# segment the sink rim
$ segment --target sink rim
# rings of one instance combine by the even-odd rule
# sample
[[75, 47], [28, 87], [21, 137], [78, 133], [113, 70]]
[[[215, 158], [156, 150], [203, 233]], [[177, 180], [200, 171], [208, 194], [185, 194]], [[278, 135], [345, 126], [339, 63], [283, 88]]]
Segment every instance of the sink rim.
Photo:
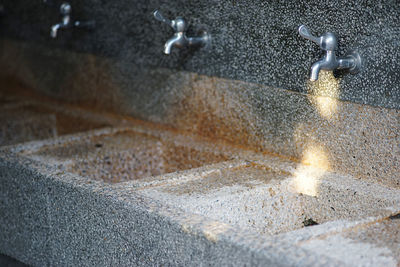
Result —
[[[240, 159], [243, 152], [226, 145], [217, 145], [209, 143], [202, 139], [195, 136], [178, 134], [170, 131], [163, 131], [156, 129], [152, 129], [139, 125], [135, 126], [115, 127], [111, 126], [79, 133], [64, 135], [57, 138], [53, 138], [44, 140], [37, 140], [6, 147], [0, 148], [0, 150], [9, 151], [23, 158], [31, 160], [41, 165], [43, 164], [52, 167], [67, 166], [75, 162], [68, 160], [59, 160], [55, 157], [50, 156], [48, 157], [36, 154], [42, 151], [51, 150], [72, 142], [81, 143], [90, 143], [94, 137], [111, 136], [125, 132], [142, 134], [159, 139], [163, 141], [172, 141], [178, 136], [183, 139], [177, 145], [190, 140], [189, 148], [199, 144], [204, 151], [217, 152], [224, 155], [235, 155], [235, 159], [224, 160], [220, 162], [203, 165], [199, 167], [168, 173], [152, 176], [144, 177], [137, 180], [124, 181], [113, 184], [116, 185], [134, 182], [137, 186], [144, 185], [156, 184], [160, 177], [164, 177], [164, 179], [169, 179], [173, 178], [178, 174], [189, 177], [203, 172], [208, 170], [214, 170], [220, 166], [224, 166]], [[84, 175], [80, 175], [66, 170], [66, 172], [80, 176], [91, 181], [95, 181], [104, 182], [92, 179]]]

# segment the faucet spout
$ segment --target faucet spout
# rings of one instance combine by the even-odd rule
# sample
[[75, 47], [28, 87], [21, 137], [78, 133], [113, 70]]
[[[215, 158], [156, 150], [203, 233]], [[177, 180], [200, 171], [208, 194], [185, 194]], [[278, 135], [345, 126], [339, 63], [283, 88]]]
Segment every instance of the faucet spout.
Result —
[[318, 80], [320, 69], [326, 70], [334, 70], [338, 68], [339, 64], [334, 52], [332, 51], [325, 51], [325, 54], [323, 58], [313, 64], [311, 68], [310, 81], [314, 81]]
[[70, 26], [71, 22], [70, 14], [71, 12], [71, 6], [69, 3], [65, 2], [60, 6], [60, 12], [62, 16], [62, 22], [54, 25], [51, 28], [50, 36], [53, 38], [56, 38], [59, 30], [63, 28], [67, 28]]
[[164, 46], [164, 53], [168, 55], [172, 52], [171, 51], [172, 47], [176, 47], [180, 48], [185, 46], [187, 42], [187, 41], [183, 33], [175, 33], [174, 36], [167, 41]]
[[59, 24], [56, 24], [51, 27], [51, 30], [50, 35], [52, 38], [56, 38], [57, 36], [58, 31], [61, 27], [61, 26], [60, 22]]
[[95, 21], [88, 21], [84, 22], [80, 21], [76, 21], [73, 23], [71, 19], [71, 10], [72, 10], [71, 6], [68, 2], [64, 2], [60, 7], [60, 13], [62, 16], [62, 21], [59, 23], [52, 26], [51, 27], [50, 35], [52, 38], [56, 38], [60, 29], [67, 29], [75, 27], [81, 28], [94, 29], [95, 25]]
[[352, 51], [344, 57], [337, 58], [335, 52], [337, 49], [338, 43], [336, 35], [330, 32], [326, 32], [320, 37], [316, 37], [311, 34], [305, 25], [301, 25], [299, 28], [299, 34], [303, 37], [314, 42], [319, 45], [324, 52], [323, 58], [313, 64], [311, 68], [310, 80], [314, 81], [318, 80], [320, 69], [326, 70], [333, 71], [337, 69], [346, 69], [352, 74], [358, 73], [361, 68], [361, 59], [360, 55], [356, 51]]
[[323, 63], [324, 61], [322, 60], [320, 60], [316, 62], [312, 65], [311, 69], [310, 80], [310, 81], [314, 81], [318, 80], [320, 69], [321, 71]]
[[189, 47], [199, 47], [206, 46], [210, 41], [210, 35], [204, 30], [201, 31], [201, 36], [195, 37], [187, 37], [186, 32], [188, 25], [185, 19], [180, 16], [173, 20], [166, 19], [157, 9], [153, 14], [156, 19], [171, 26], [175, 32], [172, 38], [167, 41], [164, 46], [164, 54], [170, 55], [172, 47], [180, 48]]

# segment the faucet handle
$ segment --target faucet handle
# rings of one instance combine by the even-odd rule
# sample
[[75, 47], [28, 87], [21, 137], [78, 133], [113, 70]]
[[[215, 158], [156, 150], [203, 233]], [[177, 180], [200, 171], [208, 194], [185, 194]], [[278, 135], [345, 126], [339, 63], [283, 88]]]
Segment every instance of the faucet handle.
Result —
[[65, 2], [61, 4], [60, 9], [60, 13], [65, 16], [66, 15], [70, 15], [72, 9], [71, 6], [68, 2]]
[[174, 22], [164, 17], [160, 11], [157, 10], [153, 12], [154, 17], [159, 21], [160, 21], [169, 25], [173, 28], [174, 28]]
[[316, 43], [319, 45], [320, 45], [321, 40], [320, 40], [321, 38], [316, 37], [311, 34], [309, 30], [305, 25], [301, 25], [298, 30], [300, 35], [303, 37]]
[[175, 32], [183, 32], [187, 30], [187, 26], [188, 26], [184, 18], [180, 17], [178, 17], [174, 20], [170, 20], [166, 18], [162, 15], [160, 11], [157, 10], [153, 12], [154, 18], [162, 22], [167, 24], [173, 28]]
[[325, 33], [320, 37], [313, 36], [305, 25], [301, 25], [298, 30], [300, 35], [305, 38], [314, 42], [319, 45], [322, 50], [329, 51], [333, 51], [337, 49], [337, 39], [336, 35], [330, 32]]

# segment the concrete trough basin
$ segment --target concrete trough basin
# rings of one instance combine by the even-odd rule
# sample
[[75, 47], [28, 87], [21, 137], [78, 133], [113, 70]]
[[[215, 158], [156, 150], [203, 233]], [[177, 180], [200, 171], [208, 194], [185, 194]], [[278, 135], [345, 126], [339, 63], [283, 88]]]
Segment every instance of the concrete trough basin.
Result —
[[0, 146], [5, 145], [10, 145], [28, 141], [41, 140], [94, 129], [106, 126], [106, 124], [91, 121], [80, 117], [79, 114], [70, 114], [66, 111], [56, 110], [36, 104], [22, 102], [17, 100], [14, 100], [9, 103], [4, 104], [0, 110], [0, 123], [1, 127], [0, 132]]
[[148, 177], [161, 175], [169, 173], [201, 167], [201, 166], [229, 160], [231, 156], [214, 149], [210, 146], [186, 140], [184, 137], [176, 138], [172, 136], [156, 133], [136, 131], [132, 129], [128, 129], [91, 136], [87, 136], [78, 140], [74, 140], [60, 143], [53, 146], [45, 146], [32, 153], [28, 153], [31, 157], [54, 163], [62, 169], [68, 172], [74, 173], [95, 180], [99, 180], [109, 183], [117, 183], [132, 180], [136, 180]]
[[[271, 168], [267, 162], [261, 163], [254, 161], [227, 168], [216, 169], [206, 175], [183, 182], [178, 185], [175, 184], [143, 189], [142, 193], [147, 196], [184, 210], [189, 213], [194, 213], [267, 236], [285, 233], [307, 227], [336, 221], [339, 227], [342, 222], [358, 221], [366, 218], [390, 216], [394, 210], [400, 210], [400, 197], [394, 192], [383, 187], [369, 185], [352, 178], [331, 173], [308, 166], [300, 166], [303, 173], [299, 173], [298, 168], [289, 168], [282, 165], [278, 168]], [[315, 188], [310, 191], [310, 186]]]
[[[400, 260], [400, 247], [396, 242], [397, 220], [400, 213], [400, 191], [310, 166], [272, 155], [260, 154], [223, 144], [153, 128], [137, 126], [126, 128], [106, 128], [3, 148], [0, 157], [0, 213], [5, 214], [0, 219], [0, 251], [31, 265], [40, 266], [79, 265], [102, 266], [163, 265], [194, 266], [203, 265], [222, 266], [229, 265], [292, 266], [395, 266]], [[375, 229], [385, 229], [371, 237], [369, 233]]]

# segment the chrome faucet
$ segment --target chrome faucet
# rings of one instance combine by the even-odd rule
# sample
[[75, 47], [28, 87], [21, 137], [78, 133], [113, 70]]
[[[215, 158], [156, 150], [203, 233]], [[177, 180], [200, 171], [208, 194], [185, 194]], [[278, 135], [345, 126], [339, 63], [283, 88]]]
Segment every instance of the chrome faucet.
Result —
[[359, 54], [355, 51], [350, 51], [343, 57], [336, 57], [335, 51], [338, 47], [338, 43], [336, 35], [330, 32], [326, 32], [320, 37], [316, 37], [311, 34], [305, 25], [301, 25], [298, 30], [301, 36], [318, 44], [323, 51], [325, 51], [323, 58], [313, 64], [311, 68], [310, 80], [314, 81], [318, 80], [319, 73], [321, 69], [324, 70], [347, 69], [351, 74], [355, 74], [359, 72], [361, 68], [361, 58]]
[[73, 24], [71, 21], [71, 12], [72, 10], [71, 5], [67, 2], [65, 2], [61, 4], [60, 8], [60, 12], [62, 16], [62, 22], [54, 25], [51, 28], [50, 36], [53, 38], [56, 38], [59, 30], [62, 29], [66, 29], [74, 27], [93, 29], [95, 26], [95, 21], [86, 21], [88, 22], [75, 21]]
[[171, 38], [165, 43], [164, 50], [164, 54], [170, 54], [172, 47], [182, 48], [185, 47], [201, 47], [205, 46], [210, 43], [210, 36], [204, 29], [200, 33], [201, 36], [195, 37], [186, 37], [186, 33], [188, 25], [184, 18], [178, 17], [174, 20], [170, 20], [166, 18], [156, 9], [153, 14], [156, 19], [171, 26], [174, 29], [175, 33], [172, 38]]

